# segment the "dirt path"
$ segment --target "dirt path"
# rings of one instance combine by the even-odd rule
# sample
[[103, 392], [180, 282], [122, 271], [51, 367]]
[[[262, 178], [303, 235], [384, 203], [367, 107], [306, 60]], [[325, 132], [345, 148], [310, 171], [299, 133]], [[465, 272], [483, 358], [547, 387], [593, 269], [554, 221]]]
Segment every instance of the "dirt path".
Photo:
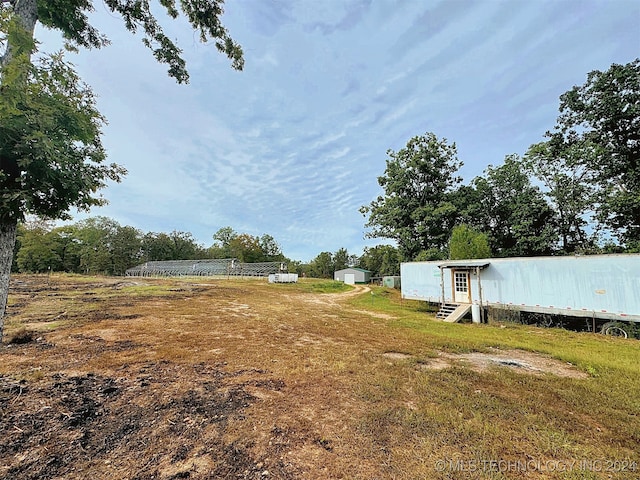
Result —
[[337, 293], [311, 294], [307, 294], [302, 297], [306, 302], [317, 304], [323, 304], [336, 307], [338, 306], [342, 306], [345, 300], [371, 291], [370, 287], [366, 285], [353, 285], [354, 288], [348, 291]]

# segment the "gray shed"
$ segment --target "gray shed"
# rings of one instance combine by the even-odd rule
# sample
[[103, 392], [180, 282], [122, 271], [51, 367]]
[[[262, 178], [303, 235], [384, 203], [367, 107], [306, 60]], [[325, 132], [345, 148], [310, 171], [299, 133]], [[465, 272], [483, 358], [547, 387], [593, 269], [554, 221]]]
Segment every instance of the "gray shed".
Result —
[[334, 274], [334, 280], [341, 281], [348, 284], [365, 284], [370, 282], [371, 272], [367, 270], [353, 267], [336, 271]]
[[399, 289], [401, 285], [401, 277], [399, 276], [384, 276], [383, 279], [383, 286], [390, 288], [394, 288]]

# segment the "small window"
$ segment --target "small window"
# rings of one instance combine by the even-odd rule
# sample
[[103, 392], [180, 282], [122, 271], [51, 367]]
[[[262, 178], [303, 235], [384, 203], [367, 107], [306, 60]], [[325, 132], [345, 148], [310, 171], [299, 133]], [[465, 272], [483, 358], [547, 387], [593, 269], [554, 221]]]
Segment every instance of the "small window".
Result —
[[455, 288], [456, 292], [464, 293], [468, 293], [468, 283], [467, 279], [468, 277], [467, 272], [455, 272], [454, 276]]

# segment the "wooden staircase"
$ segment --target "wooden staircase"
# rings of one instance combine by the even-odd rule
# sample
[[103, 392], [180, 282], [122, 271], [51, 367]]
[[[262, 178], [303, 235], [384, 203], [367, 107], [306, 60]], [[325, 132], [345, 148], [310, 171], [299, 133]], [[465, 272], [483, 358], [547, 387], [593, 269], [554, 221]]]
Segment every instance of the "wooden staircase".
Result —
[[471, 304], [443, 303], [440, 309], [436, 314], [436, 318], [440, 319], [446, 322], [454, 323], [460, 321], [471, 309]]

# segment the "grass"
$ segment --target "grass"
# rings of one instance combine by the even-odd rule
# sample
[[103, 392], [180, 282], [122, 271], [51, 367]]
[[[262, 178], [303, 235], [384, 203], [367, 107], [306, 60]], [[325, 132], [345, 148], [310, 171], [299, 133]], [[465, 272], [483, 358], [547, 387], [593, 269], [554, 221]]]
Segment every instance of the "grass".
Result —
[[350, 291], [354, 288], [344, 283], [345, 282], [331, 280], [309, 279], [303, 278], [305, 279], [299, 279], [299, 282], [294, 284], [274, 284], [273, 286], [282, 290], [311, 293], [316, 293], [320, 294], [325, 293], [338, 293]]
[[[529, 471], [525, 473], [481, 469], [463, 472], [436, 468], [438, 462], [505, 461], [599, 460], [640, 460], [640, 345], [638, 341], [513, 324], [451, 324], [435, 321], [420, 302], [403, 301], [396, 290], [379, 287], [352, 296], [353, 288], [337, 282], [306, 279], [297, 284], [269, 284], [263, 281], [188, 279], [145, 280], [141, 284], [114, 288], [121, 279], [57, 277], [47, 286], [30, 276], [21, 279], [32, 287], [12, 291], [7, 326], [8, 333], [67, 312], [64, 322], [40, 331], [51, 348], [41, 349], [36, 342], [1, 350], [0, 375], [45, 383], [52, 375], [83, 371], [121, 379], [147, 365], [169, 364], [176, 372], [218, 366], [235, 379], [248, 381], [256, 401], [240, 420], [230, 421], [223, 434], [230, 445], [241, 445], [276, 478], [288, 478], [273, 472], [290, 472], [290, 478], [559, 478], [638, 478], [638, 471]], [[441, 370], [422, 369], [443, 353], [492, 352], [496, 349], [536, 352], [570, 363], [586, 374], [585, 378], [567, 378], [552, 374], [533, 375], [500, 366], [479, 371], [461, 361]], [[264, 375], [285, 385], [276, 392], [261, 387]], [[143, 453], [131, 455], [131, 462], [145, 462]], [[207, 478], [193, 467], [190, 478]], [[171, 388], [180, 390], [182, 379], [171, 381]], [[110, 478], [97, 469], [94, 478]], [[402, 353], [396, 357], [384, 356], [388, 352]], [[199, 437], [196, 429], [189, 441]]]
[[[572, 364], [590, 375], [586, 380], [560, 378], [550, 375], [541, 378], [524, 376], [505, 369], [498, 369], [479, 375], [462, 368], [410, 375], [406, 364], [402, 375], [396, 368], [377, 370], [369, 381], [369, 389], [360, 386], [360, 395], [372, 405], [361, 426], [376, 426], [370, 433], [380, 438], [397, 439], [405, 436], [404, 447], [414, 438], [427, 438], [434, 435], [448, 444], [469, 445], [466, 455], [475, 458], [495, 458], [531, 456], [538, 458], [598, 458], [637, 457], [632, 446], [640, 440], [640, 348], [637, 340], [624, 340], [591, 334], [513, 324], [479, 325], [426, 321], [420, 302], [401, 301], [398, 292], [374, 287], [372, 299], [366, 294], [350, 301], [354, 306], [397, 316], [397, 320], [385, 322], [391, 332], [398, 332], [415, 339], [414, 350], [404, 348], [418, 358], [425, 358], [424, 349], [461, 353], [499, 348], [539, 352]], [[409, 390], [417, 408], [391, 407], [387, 403]], [[620, 478], [636, 478], [638, 472], [620, 472]], [[593, 476], [584, 478], [602, 478], [593, 472], [584, 472]], [[506, 443], [495, 442], [496, 438], [509, 439]]]
[[513, 348], [543, 353], [579, 366], [596, 374], [611, 370], [638, 373], [640, 369], [638, 350], [639, 342], [633, 339], [625, 340], [582, 332], [576, 332], [560, 329], [544, 329], [536, 327], [511, 323], [501, 324], [480, 325], [465, 323], [452, 324], [443, 322], [425, 322], [424, 303], [401, 299], [399, 292], [377, 286], [374, 290], [373, 302], [365, 294], [351, 301], [354, 306], [399, 316], [393, 327], [411, 330], [430, 339], [430, 343], [440, 349], [453, 352], [486, 351], [487, 348]]

